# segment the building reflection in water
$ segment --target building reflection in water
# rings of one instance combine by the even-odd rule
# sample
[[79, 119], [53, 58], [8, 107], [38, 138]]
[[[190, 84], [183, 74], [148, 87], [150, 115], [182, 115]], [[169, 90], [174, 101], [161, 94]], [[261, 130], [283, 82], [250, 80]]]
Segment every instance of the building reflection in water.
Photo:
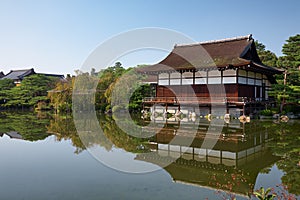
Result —
[[[137, 155], [136, 159], [152, 163], [163, 167], [172, 177], [174, 181], [189, 184], [221, 190], [224, 190], [243, 195], [250, 195], [253, 191], [255, 182], [258, 175], [262, 170], [271, 166], [281, 158], [273, 155], [266, 145], [272, 138], [269, 137], [268, 130], [257, 123], [246, 124], [242, 123], [238, 120], [231, 120], [230, 123], [225, 123], [222, 131], [213, 148], [209, 149], [202, 147], [204, 139], [209, 140], [211, 135], [212, 141], [214, 137], [214, 124], [223, 124], [210, 122], [206, 119], [201, 119], [199, 123], [192, 120], [161, 120], [157, 119], [156, 123], [165, 123], [164, 127], [149, 142], [149, 147], [153, 153], [141, 154]], [[184, 146], [184, 139], [191, 136], [190, 132], [195, 129], [197, 130], [194, 140], [190, 146]], [[143, 131], [153, 132], [153, 127], [144, 127]], [[172, 160], [176, 160], [169, 165], [164, 167], [167, 162]], [[174, 140], [174, 136], [183, 140], [178, 139]]]
[[[137, 124], [142, 125], [142, 130], [146, 136], [156, 134], [150, 138], [136, 138], [122, 131], [115, 120], [122, 120], [123, 124], [128, 122], [123, 118], [112, 117], [104, 115], [99, 117], [99, 123], [103, 131], [103, 136], [92, 139], [90, 134], [85, 135], [90, 139], [90, 146], [99, 145], [109, 151], [116, 147], [135, 154], [135, 159], [155, 164], [164, 168], [172, 177], [174, 181], [182, 183], [211, 188], [215, 190], [225, 190], [236, 194], [247, 195], [252, 193], [259, 173], [267, 172], [275, 164], [285, 172], [282, 179], [283, 183], [289, 186], [291, 191], [296, 194], [299, 189], [299, 184], [297, 184], [299, 155], [297, 154], [299, 146], [297, 138], [299, 134], [299, 123], [278, 123], [258, 121], [251, 121], [251, 123], [242, 123], [238, 120], [232, 120], [228, 123], [221, 119], [208, 120], [204, 118], [196, 120], [156, 117], [154, 125], [147, 126], [147, 120], [137, 120]], [[83, 145], [77, 133], [72, 116], [64, 117], [39, 118], [31, 114], [24, 114], [2, 113], [3, 117], [0, 118], [0, 136], [8, 134], [11, 138], [33, 141], [43, 140], [53, 133], [56, 141], [70, 140], [72, 145], [76, 148], [75, 153], [80, 153], [89, 147]], [[204, 140], [217, 140], [213, 148], [203, 148]], [[190, 136], [192, 142], [188, 146], [186, 141]], [[213, 130], [220, 130], [220, 125], [222, 132], [216, 134]]]

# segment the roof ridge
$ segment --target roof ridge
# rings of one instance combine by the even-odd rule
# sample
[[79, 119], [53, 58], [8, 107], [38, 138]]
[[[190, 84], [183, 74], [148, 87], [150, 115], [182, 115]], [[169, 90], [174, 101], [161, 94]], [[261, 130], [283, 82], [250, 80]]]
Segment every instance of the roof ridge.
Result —
[[21, 69], [15, 70], [11, 70], [11, 72], [22, 71], [28, 71], [34, 69], [32, 68], [28, 69]]
[[191, 44], [175, 44], [175, 47], [178, 47], [193, 46], [207, 44], [221, 43], [233, 41], [243, 40], [246, 39], [251, 40], [252, 38], [252, 34], [248, 34], [250, 35], [242, 36], [235, 37], [222, 39], [217, 40], [213, 40], [205, 41], [197, 43]]

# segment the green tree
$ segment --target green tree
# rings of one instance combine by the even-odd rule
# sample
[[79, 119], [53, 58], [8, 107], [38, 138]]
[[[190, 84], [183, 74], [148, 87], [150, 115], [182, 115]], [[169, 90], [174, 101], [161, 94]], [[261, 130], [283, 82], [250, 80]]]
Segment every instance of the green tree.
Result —
[[10, 88], [11, 90], [14, 86], [15, 87], [14, 81], [10, 79], [4, 79], [0, 80], [0, 105], [3, 106], [4, 106], [9, 98], [9, 95], [8, 95]]
[[290, 85], [296, 86], [300, 86], [300, 70], [290, 70], [288, 71], [287, 80], [287, 84]]
[[130, 110], [131, 111], [138, 111], [142, 109], [142, 101], [145, 96], [150, 96], [150, 85], [147, 85], [143, 84], [144, 76], [138, 73], [133, 69], [129, 69], [120, 77], [109, 87], [107, 91], [108, 97], [108, 101], [112, 106], [120, 108], [125, 108]]
[[149, 97], [152, 91], [151, 92], [151, 88], [149, 84], [145, 84], [140, 86], [135, 90], [130, 98], [129, 109], [129, 111], [141, 111], [143, 109], [142, 106], [143, 101], [142, 103], [144, 97]]
[[282, 67], [286, 67], [289, 69], [298, 69], [298, 68], [300, 65], [300, 34], [297, 34], [297, 35], [289, 37], [289, 39], [285, 41], [288, 42], [284, 44], [282, 50], [282, 54], [283, 52], [284, 56], [280, 57], [278, 64]]
[[[282, 53], [285, 55], [280, 57], [279, 58], [277, 63], [280, 68], [284, 68], [287, 72], [287, 78], [286, 82], [288, 87], [292, 86], [291, 90], [295, 90], [295, 92], [299, 90], [300, 82], [300, 69], [299, 71], [300, 63], [300, 34], [297, 34], [297, 35], [289, 37], [289, 38], [283, 46], [282, 49]], [[278, 82], [284, 83], [283, 82], [284, 76], [280, 74], [277, 78]], [[299, 94], [298, 97], [299, 99]]]
[[11, 79], [4, 79], [0, 80], [0, 88], [1, 92], [3, 90], [8, 90], [14, 87], [15, 87], [14, 81]]
[[300, 95], [299, 97], [300, 88], [299, 86], [295, 86], [279, 84], [274, 84], [273, 86], [272, 84], [272, 89], [269, 93], [269, 95], [277, 98], [277, 102], [280, 103], [284, 100], [286, 104], [287, 103], [299, 103], [300, 101]]
[[36, 105], [37, 103], [42, 101], [44, 102], [48, 101], [47, 94], [48, 90], [51, 90], [55, 85], [56, 81], [58, 81], [58, 78], [45, 76], [45, 75], [36, 74], [24, 78], [24, 79], [21, 84], [21, 86], [18, 86], [14, 87], [9, 90], [7, 90], [7, 100], [4, 105], [7, 107], [32, 107]]
[[260, 43], [259, 43], [256, 39], [255, 44], [259, 58], [261, 59], [262, 63], [268, 66], [276, 67], [277, 65], [278, 58], [277, 57], [275, 54], [276, 53], [271, 52], [270, 50], [266, 50], [266, 48], [264, 44]]
[[[96, 73], [94, 68], [92, 69], [91, 74], [82, 72], [78, 70], [76, 72], [77, 76], [71, 80], [67, 79], [67, 82], [58, 82], [55, 89], [49, 92], [48, 96], [51, 101], [51, 105], [59, 111], [63, 110], [67, 108], [71, 108], [71, 104], [80, 110], [86, 110], [88, 105], [95, 106], [96, 109], [103, 112], [111, 108], [111, 104], [117, 108], [125, 108], [130, 110], [128, 111], [137, 111], [142, 109], [142, 99], [146, 96], [150, 96], [150, 86], [141, 84], [144, 77], [136, 72], [133, 68], [125, 69], [123, 68], [121, 63], [117, 62], [114, 66], [107, 68]], [[95, 88], [96, 86], [96, 91], [95, 95], [87, 95]], [[72, 102], [72, 95], [74, 101], [74, 91], [76, 96], [76, 103]], [[97, 73], [98, 77], [95, 77]]]
[[70, 111], [72, 106], [72, 95], [74, 84], [74, 79], [76, 78], [71, 77], [67, 77], [65, 81], [61, 81], [57, 82], [55, 88], [52, 90], [48, 92], [48, 97], [50, 100], [50, 105], [54, 107], [55, 110], [59, 112], [66, 111]]
[[135, 69], [145, 65], [139, 65], [135, 68], [123, 69], [120, 63], [116, 63], [115, 66], [107, 69], [103, 73], [101, 78], [100, 76], [99, 87], [100, 88], [99, 95], [102, 92], [105, 102], [108, 107], [112, 106], [114, 111], [121, 109], [128, 109], [130, 112], [139, 111], [142, 109], [142, 102], [143, 98], [147, 96], [151, 96], [151, 89], [149, 84], [144, 84], [143, 81], [146, 77], [138, 73]]
[[283, 74], [277, 75], [276, 78], [278, 84], [274, 84], [271, 91], [270, 95], [275, 97], [281, 105], [281, 109], [287, 104], [295, 104], [300, 103], [300, 97], [299, 93], [300, 87], [300, 72], [298, 68], [300, 65], [300, 34], [290, 37], [283, 46], [282, 53], [285, 55], [278, 58], [277, 62], [277, 66], [286, 70], [287, 75], [286, 78], [286, 83], [284, 86], [284, 79], [285, 79]]
[[99, 72], [98, 77], [99, 75], [99, 80], [97, 88], [96, 97], [96, 108], [100, 109], [100, 110], [104, 111], [109, 107], [111, 98], [111, 91], [113, 90], [115, 83], [119, 77], [121, 77], [126, 71], [127, 70], [123, 68], [121, 63], [117, 62], [114, 66], [110, 67]]
[[80, 73], [80, 74], [76, 76], [72, 92], [72, 109], [80, 110], [81, 111], [89, 111], [94, 108], [95, 104], [95, 89], [97, 86], [98, 82], [98, 78], [94, 76], [92, 76], [88, 73]]

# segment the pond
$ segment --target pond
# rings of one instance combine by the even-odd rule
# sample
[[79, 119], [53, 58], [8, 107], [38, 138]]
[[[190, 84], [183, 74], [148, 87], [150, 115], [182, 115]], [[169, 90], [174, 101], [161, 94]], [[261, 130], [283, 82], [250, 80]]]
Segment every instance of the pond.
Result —
[[[135, 137], [122, 131], [120, 127], [120, 123], [127, 124], [126, 120], [117, 116], [98, 115], [98, 120], [102, 135], [94, 137], [93, 133], [77, 134], [73, 118], [69, 116], [62, 116], [43, 113], [13, 112], [0, 112], [0, 154], [1, 158], [0, 173], [0, 199], [84, 199], [89, 200], [98, 199], [220, 199], [224, 196], [234, 195], [239, 199], [247, 199], [250, 194], [261, 187], [267, 188], [271, 187], [286, 194], [300, 195], [300, 121], [294, 120], [283, 122], [272, 120], [253, 120], [249, 123], [242, 123], [237, 120], [232, 120], [228, 123], [221, 119], [209, 120], [203, 118], [195, 121], [172, 119], [160, 119], [149, 121], [138, 118], [134, 119], [134, 123], [142, 127], [141, 132], [150, 137]], [[147, 170], [134, 173], [125, 167], [131, 166], [138, 171], [142, 168]]]

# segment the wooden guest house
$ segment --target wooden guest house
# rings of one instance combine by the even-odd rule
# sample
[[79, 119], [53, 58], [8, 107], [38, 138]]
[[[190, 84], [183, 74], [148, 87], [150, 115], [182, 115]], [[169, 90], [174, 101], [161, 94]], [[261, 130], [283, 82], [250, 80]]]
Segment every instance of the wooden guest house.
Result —
[[188, 112], [190, 112], [199, 106], [200, 110], [204, 114], [211, 113], [211, 106], [226, 106], [226, 112], [234, 115], [255, 113], [259, 110], [264, 108], [266, 104], [275, 103], [268, 95], [271, 85], [276, 82], [274, 75], [282, 73], [282, 71], [273, 67], [267, 66], [262, 63], [257, 53], [254, 40], [251, 34], [247, 36], [192, 44], [180, 45], [176, 45], [170, 54], [163, 60], [157, 64], [149, 66], [139, 69], [139, 72], [156, 78], [156, 83], [152, 85], [155, 91], [153, 96], [144, 99], [144, 106], [149, 107], [153, 110], [156, 107], [164, 108], [164, 112], [184, 109]]

